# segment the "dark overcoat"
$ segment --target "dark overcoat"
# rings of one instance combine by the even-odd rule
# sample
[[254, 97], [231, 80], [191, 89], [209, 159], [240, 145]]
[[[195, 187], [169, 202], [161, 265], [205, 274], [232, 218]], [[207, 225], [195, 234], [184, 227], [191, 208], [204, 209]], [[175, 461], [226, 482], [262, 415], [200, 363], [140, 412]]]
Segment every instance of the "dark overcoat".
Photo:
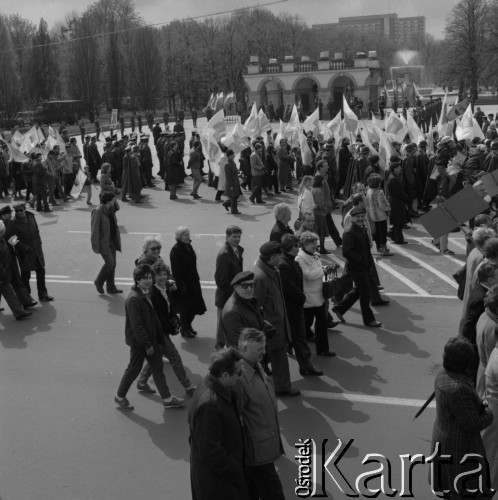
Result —
[[180, 313], [199, 315], [203, 314], [207, 311], [202, 294], [200, 280], [196, 264], [197, 258], [194, 250], [190, 244], [179, 241], [171, 248], [170, 257], [171, 268], [177, 287], [177, 291], [174, 295], [175, 306]]
[[44, 255], [42, 248], [42, 244], [37, 223], [34, 215], [30, 211], [25, 211], [26, 218], [15, 218], [11, 220], [6, 229], [5, 238], [7, 241], [11, 236], [16, 235], [19, 241], [15, 248], [21, 271], [30, 271], [35, 270], [37, 260], [42, 269], [45, 267]]
[[356, 272], [365, 272], [370, 269], [372, 262], [372, 258], [370, 248], [370, 241], [367, 232], [357, 224], [351, 223], [349, 227], [343, 232], [343, 244], [342, 253], [346, 260], [346, 270]]
[[225, 171], [225, 180], [226, 182], [225, 195], [229, 197], [239, 197], [242, 193], [240, 187], [239, 179], [238, 175], [238, 171], [234, 161], [228, 160], [224, 167]]
[[211, 375], [207, 375], [203, 382], [195, 392], [188, 417], [190, 433], [189, 439], [191, 452], [190, 463], [192, 496], [193, 500], [249, 500], [244, 474], [244, 440], [241, 417], [238, 411], [236, 401], [236, 394], [229, 389], [224, 387]]
[[[458, 475], [476, 469], [476, 463], [470, 460], [460, 464], [464, 456], [469, 453], [478, 454], [485, 458], [486, 455], [480, 432], [491, 424], [493, 420], [493, 415], [490, 409], [481, 407], [481, 401], [476, 392], [470, 379], [462, 374], [453, 373], [443, 369], [437, 376], [435, 382], [436, 406], [436, 418], [433, 429], [431, 455], [435, 449], [436, 443], [439, 443], [439, 454], [450, 455], [453, 463], [442, 463], [440, 467], [435, 464], [434, 470], [436, 475], [434, 485], [453, 490], [454, 480]], [[466, 484], [467, 488], [477, 487], [475, 474], [474, 481], [470, 481]], [[459, 495], [452, 498], [460, 498]], [[484, 498], [480, 496], [475, 498]]]
[[402, 226], [410, 221], [407, 211], [406, 204], [408, 200], [408, 195], [404, 189], [402, 184], [400, 178], [391, 172], [387, 180], [386, 189], [391, 208], [390, 221], [392, 225]]
[[168, 157], [167, 165], [168, 173], [168, 184], [181, 184], [184, 180], [184, 168], [182, 162], [182, 155], [177, 151], [170, 150]]
[[286, 234], [294, 235], [294, 233], [291, 228], [287, 225], [287, 226], [280, 221], [277, 220], [271, 230], [269, 240], [281, 243], [282, 237]]

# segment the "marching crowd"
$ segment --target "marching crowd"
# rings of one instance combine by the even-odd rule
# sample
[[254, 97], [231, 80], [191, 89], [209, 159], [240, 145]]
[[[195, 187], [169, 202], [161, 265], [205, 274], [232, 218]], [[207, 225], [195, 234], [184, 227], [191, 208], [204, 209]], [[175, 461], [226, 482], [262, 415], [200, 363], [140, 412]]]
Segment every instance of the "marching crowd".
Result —
[[[115, 402], [124, 411], [134, 410], [126, 396], [133, 382], [144, 393], [159, 392], [165, 408], [183, 407], [185, 400], [170, 393], [163, 369], [163, 356], [168, 359], [187, 396], [194, 396], [189, 412], [192, 490], [195, 499], [245, 498], [284, 499], [280, 481], [273, 464], [282, 451], [275, 398], [301, 395], [291, 384], [288, 356], [294, 354], [302, 376], [322, 376], [312, 363], [311, 345], [318, 356], [334, 357], [326, 331], [344, 322], [347, 311], [359, 299], [363, 324], [371, 328], [382, 327], [371, 308], [390, 304], [379, 293], [382, 288], [372, 254], [373, 244], [380, 255], [391, 257], [387, 239], [398, 245], [406, 244], [403, 234], [413, 219], [449, 198], [469, 182], [478, 188], [480, 176], [498, 169], [498, 138], [494, 118], [487, 126], [485, 140], [474, 139], [468, 147], [448, 136], [434, 137], [434, 153], [428, 153], [428, 142], [396, 144], [386, 169], [380, 167], [380, 158], [358, 139], [343, 136], [337, 149], [335, 140], [307, 133], [311, 159], [283, 138], [275, 145], [275, 136], [257, 137], [241, 153], [237, 168], [234, 151], [221, 144], [220, 176], [214, 178], [195, 130], [189, 142], [188, 162], [184, 163], [185, 131], [179, 121], [172, 133], [157, 124], [151, 128], [159, 164], [158, 175], [173, 200], [178, 199], [177, 190], [190, 174], [193, 180], [191, 195], [196, 200], [206, 175], [224, 209], [238, 216], [238, 199], [246, 188], [251, 203], [258, 204], [297, 188], [297, 221], [290, 227], [292, 208], [284, 202], [274, 205], [275, 226], [268, 228], [268, 239], [260, 246], [258, 260], [248, 269], [244, 264], [241, 227], [229, 225], [215, 264], [217, 324], [209, 373], [197, 389], [189, 379], [172, 335], [194, 340], [197, 334], [193, 326], [196, 316], [206, 313], [196, 258], [188, 227], [178, 226], [169, 256], [170, 267], [161, 255], [162, 243], [158, 236], [147, 236], [135, 264], [134, 284], [126, 300], [125, 342], [130, 348], [130, 360], [116, 391]], [[106, 138], [102, 156], [97, 149], [97, 138], [86, 136], [82, 155], [74, 139], [65, 138], [65, 152], [58, 145], [46, 153], [34, 152], [27, 163], [12, 162], [5, 142], [0, 157], [0, 181], [3, 195], [12, 196], [14, 218], [9, 204], [0, 209], [0, 291], [17, 320], [28, 318], [37, 302], [31, 297], [30, 274], [35, 270], [39, 301], [52, 301], [45, 284], [45, 262], [36, 218], [25, 206], [50, 211], [49, 204], [70, 201], [75, 180], [81, 171], [89, 206], [94, 182], [100, 185], [99, 205], [91, 213], [91, 246], [104, 263], [94, 282], [97, 293], [122, 294], [115, 283], [116, 252], [122, 250], [117, 219], [119, 201], [143, 202], [143, 189], [154, 185], [153, 158], [147, 135], [123, 134]], [[469, 222], [474, 233], [467, 235], [469, 251], [466, 267], [459, 275], [464, 303], [459, 340], [449, 342], [445, 351], [445, 376], [436, 380], [438, 412], [434, 435], [448, 447], [459, 439], [467, 439], [477, 452], [483, 447], [491, 464], [492, 484], [498, 486], [497, 431], [489, 409], [498, 409], [498, 242], [493, 199], [489, 199], [490, 209]], [[341, 278], [333, 278], [335, 266], [323, 265], [320, 255], [330, 254], [324, 243], [328, 235], [347, 261]], [[465, 416], [457, 415], [442, 395], [465, 392]], [[446, 235], [432, 241], [442, 254], [451, 253]], [[342, 208], [343, 232], [338, 230], [331, 214]], [[457, 465], [441, 479], [441, 486], [460, 470]], [[449, 427], [457, 437], [441, 436]], [[148, 384], [151, 375], [157, 389]], [[465, 161], [455, 160], [464, 153]]]

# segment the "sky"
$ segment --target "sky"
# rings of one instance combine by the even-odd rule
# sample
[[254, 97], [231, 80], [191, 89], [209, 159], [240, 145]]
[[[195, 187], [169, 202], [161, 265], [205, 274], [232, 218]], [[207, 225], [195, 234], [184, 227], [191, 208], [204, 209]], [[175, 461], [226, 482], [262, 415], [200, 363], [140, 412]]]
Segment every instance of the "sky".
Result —
[[[442, 38], [446, 19], [450, 11], [456, 4], [457, 0], [300, 0], [289, 0], [266, 8], [277, 14], [282, 12], [301, 15], [309, 25], [318, 23], [337, 22], [339, 17], [379, 14], [394, 12], [400, 17], [426, 16], [426, 31], [438, 38]], [[205, 15], [232, 9], [262, 5], [270, 0], [135, 0], [136, 10], [147, 23], [166, 23], [173, 20]], [[75, 10], [80, 12], [92, 2], [81, 0], [1, 0], [0, 5], [0, 13], [5, 14], [17, 13], [37, 24], [42, 16], [51, 28], [55, 22], [64, 20], [66, 13]]]

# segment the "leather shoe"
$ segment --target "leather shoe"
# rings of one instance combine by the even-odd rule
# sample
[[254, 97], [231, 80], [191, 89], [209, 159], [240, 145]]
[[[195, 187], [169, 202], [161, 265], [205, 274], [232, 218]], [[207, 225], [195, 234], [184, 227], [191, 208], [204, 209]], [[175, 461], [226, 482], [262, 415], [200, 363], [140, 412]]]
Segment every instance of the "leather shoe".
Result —
[[115, 288], [113, 289], [109, 289], [108, 288], [107, 293], [112, 294], [119, 294], [123, 293], [123, 290]]
[[378, 300], [380, 301], [372, 302], [371, 305], [376, 306], [384, 306], [390, 304], [390, 301], [388, 300]]
[[317, 354], [318, 356], [331, 357], [335, 357], [336, 355], [336, 353], [331, 351], [324, 351], [322, 352], [318, 352]]
[[181, 330], [180, 332], [182, 337], [186, 339], [196, 338], [195, 337], [195, 335], [191, 332], [187, 330]]
[[38, 303], [38, 302], [34, 300], [28, 304], [24, 306], [24, 308], [28, 308], [36, 306]]
[[104, 289], [102, 285], [98, 285], [96, 281], [94, 281], [94, 284], [99, 294], [105, 294]]
[[39, 299], [41, 301], [46, 302], [53, 301], [54, 299], [54, 297], [47, 294], [40, 296]]
[[406, 241], [402, 241], [398, 242], [394, 241], [393, 244], [397, 245], [401, 245], [408, 244], [408, 242]]
[[323, 254], [328, 255], [328, 254], [332, 254], [332, 252], [326, 249], [323, 249], [322, 251], [321, 249], [319, 253], [323, 255]]
[[368, 323], [365, 323], [365, 326], [372, 327], [381, 327], [383, 326], [381, 322], [376, 321], [372, 321]]
[[19, 321], [26, 318], [30, 317], [32, 314], [32, 312], [24, 311], [15, 319], [18, 321]]
[[283, 391], [275, 391], [276, 396], [300, 396], [301, 394], [301, 392], [297, 389], [289, 389], [291, 390]]
[[308, 375], [317, 376], [321, 376], [323, 375], [323, 371], [317, 370], [313, 368], [309, 369], [300, 370], [299, 373], [303, 376]]
[[338, 321], [332, 321], [327, 324], [327, 329], [332, 329], [336, 327], [340, 322]]
[[340, 313], [334, 308], [332, 310], [335, 314], [341, 323], [345, 323], [346, 322], [343, 315]]

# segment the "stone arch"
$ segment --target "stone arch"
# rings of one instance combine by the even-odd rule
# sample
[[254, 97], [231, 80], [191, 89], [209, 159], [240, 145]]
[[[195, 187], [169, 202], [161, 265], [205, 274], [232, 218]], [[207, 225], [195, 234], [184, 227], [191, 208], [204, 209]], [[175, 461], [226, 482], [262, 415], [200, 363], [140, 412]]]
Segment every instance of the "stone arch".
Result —
[[332, 76], [329, 82], [328, 86], [330, 93], [330, 97], [332, 104], [332, 113], [337, 113], [342, 107], [342, 103], [343, 95], [346, 95], [347, 100], [353, 96], [358, 84], [355, 78], [351, 75], [347, 73], [340, 73], [340, 74]]
[[270, 108], [270, 114], [273, 115], [275, 110], [283, 106], [284, 102], [284, 98], [285, 86], [280, 78], [274, 76], [270, 76], [263, 79], [258, 86], [258, 90], [259, 104]]
[[305, 74], [298, 77], [294, 80], [292, 87], [292, 91], [294, 95], [294, 100], [296, 105], [301, 104], [301, 111], [306, 115], [310, 113], [315, 109], [318, 98], [318, 94], [320, 89], [320, 84], [318, 80], [314, 75], [309, 74]]

